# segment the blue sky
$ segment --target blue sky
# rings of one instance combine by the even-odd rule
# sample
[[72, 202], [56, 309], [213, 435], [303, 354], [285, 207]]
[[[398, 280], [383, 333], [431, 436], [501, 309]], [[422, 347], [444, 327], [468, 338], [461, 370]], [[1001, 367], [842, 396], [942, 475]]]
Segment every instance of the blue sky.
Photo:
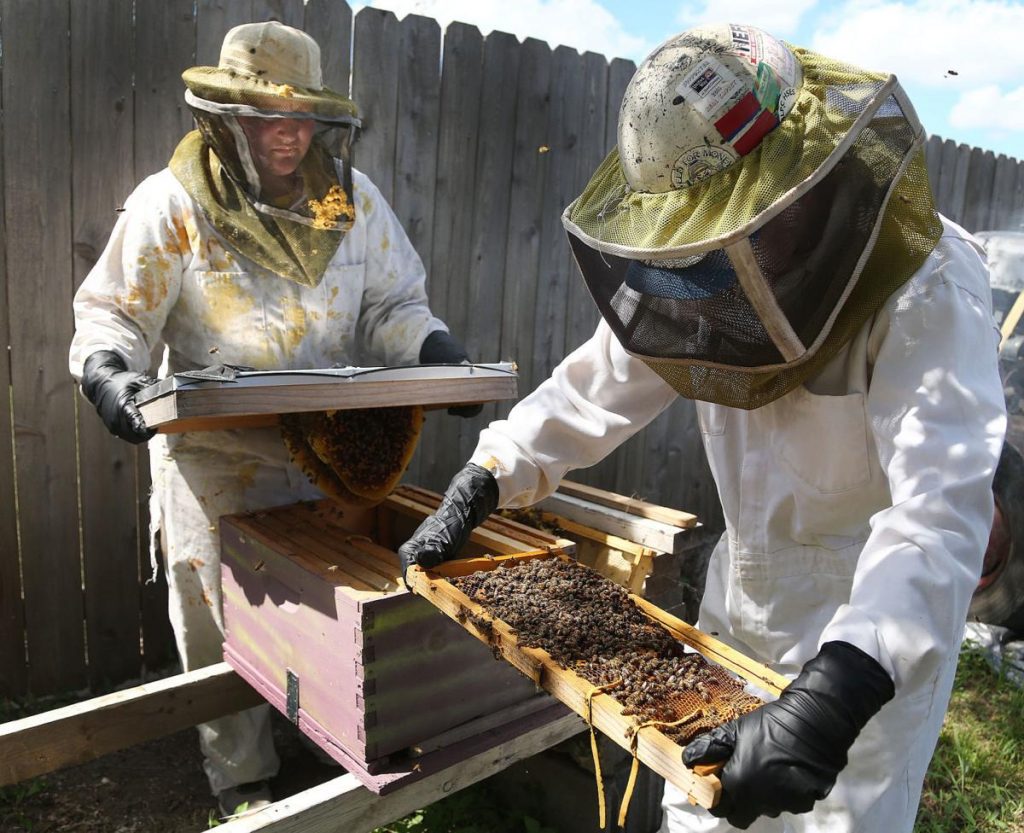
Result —
[[437, 18], [443, 26], [454, 19], [477, 25], [484, 33], [497, 29], [565, 45], [638, 61], [657, 44], [678, 31], [703, 22], [739, 22], [759, 26], [788, 41], [870, 69], [894, 72], [910, 95], [928, 132], [1024, 160], [1024, 47], [1016, 40], [1024, 29], [1024, 0], [906, 0], [900, 3], [883, 0], [696, 0], [688, 3], [681, 0], [373, 0], [368, 5], [392, 10], [400, 17], [412, 12]]

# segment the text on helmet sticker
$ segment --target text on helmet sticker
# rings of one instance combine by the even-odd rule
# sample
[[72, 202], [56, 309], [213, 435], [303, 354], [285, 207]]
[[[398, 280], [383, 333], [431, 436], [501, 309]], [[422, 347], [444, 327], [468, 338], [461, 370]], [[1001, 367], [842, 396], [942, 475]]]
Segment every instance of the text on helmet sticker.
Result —
[[772, 67], [782, 80], [785, 86], [795, 86], [798, 71], [795, 56], [785, 45], [766, 33], [753, 27], [730, 25], [730, 29], [734, 54], [754, 66], [765, 63]]
[[699, 60], [677, 85], [676, 92], [702, 116], [710, 121], [738, 92], [746, 87], [735, 75], [713, 56], [707, 55]]

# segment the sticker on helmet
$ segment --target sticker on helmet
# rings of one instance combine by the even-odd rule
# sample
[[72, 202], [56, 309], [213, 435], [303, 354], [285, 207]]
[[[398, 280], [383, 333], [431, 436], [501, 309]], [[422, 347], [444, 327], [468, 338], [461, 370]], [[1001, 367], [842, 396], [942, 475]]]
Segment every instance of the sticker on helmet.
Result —
[[734, 54], [754, 66], [764, 62], [772, 67], [786, 86], [795, 86], [798, 74], [797, 62], [792, 52], [781, 42], [759, 29], [753, 27], [730, 25], [730, 30]]
[[764, 62], [758, 63], [755, 86], [755, 95], [762, 108], [777, 113], [781, 90], [781, 85], [778, 77], [772, 67]]
[[678, 189], [689, 187], [707, 178], [729, 166], [737, 157], [730, 149], [717, 145], [700, 145], [687, 150], [677, 158], [673, 164], [671, 174], [671, 180], [673, 188]]
[[784, 118], [791, 110], [796, 101], [797, 92], [795, 88], [791, 86], [781, 90], [778, 105], [778, 115], [780, 119]]
[[689, 103], [693, 109], [705, 118], [710, 120], [745, 86], [738, 77], [713, 56], [705, 56], [695, 64], [679, 83], [676, 89], [677, 94]]

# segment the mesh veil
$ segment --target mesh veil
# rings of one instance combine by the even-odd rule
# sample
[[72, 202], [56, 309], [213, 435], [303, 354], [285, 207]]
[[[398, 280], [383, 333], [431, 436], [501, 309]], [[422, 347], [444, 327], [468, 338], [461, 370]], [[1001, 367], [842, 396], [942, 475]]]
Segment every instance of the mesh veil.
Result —
[[689, 188], [659, 193], [630, 192], [615, 151], [600, 166], [585, 190], [563, 215], [575, 256], [602, 314], [627, 351], [643, 359], [683, 396], [744, 408], [757, 408], [787, 393], [823, 367], [894, 292], [921, 266], [941, 234], [920, 150], [924, 131], [894, 78], [866, 73], [803, 50], [794, 50], [803, 64], [804, 82], [792, 113], [742, 161]]

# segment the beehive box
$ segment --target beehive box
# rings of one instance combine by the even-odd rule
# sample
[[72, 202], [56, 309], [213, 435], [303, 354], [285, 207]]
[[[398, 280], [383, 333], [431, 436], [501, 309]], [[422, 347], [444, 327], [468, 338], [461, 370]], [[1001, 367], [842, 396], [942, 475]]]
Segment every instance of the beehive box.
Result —
[[[222, 573], [226, 661], [328, 754], [381, 794], [459, 757], [458, 744], [479, 744], [481, 734], [499, 743], [501, 728], [514, 732], [514, 722], [547, 720], [565, 711], [450, 620], [401, 586], [396, 549], [431, 510], [421, 491], [401, 487], [380, 506], [369, 510], [342, 509], [331, 501], [298, 504], [221, 518]], [[572, 551], [572, 542], [502, 519], [493, 519], [474, 532], [465, 555]]]

